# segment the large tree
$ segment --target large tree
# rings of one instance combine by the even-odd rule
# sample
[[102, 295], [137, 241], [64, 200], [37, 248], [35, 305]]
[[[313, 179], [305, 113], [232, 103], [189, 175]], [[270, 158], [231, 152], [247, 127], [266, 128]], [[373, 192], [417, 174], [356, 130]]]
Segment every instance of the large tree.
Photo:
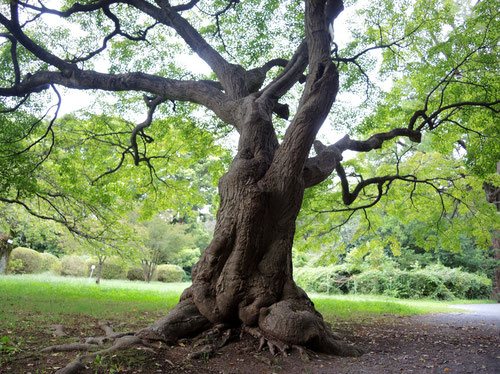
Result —
[[[356, 211], [357, 197], [371, 195], [371, 202], [363, 202], [362, 208], [375, 204], [397, 181], [414, 184], [442, 183], [437, 179], [419, 180], [416, 175], [399, 172], [359, 179], [350, 177], [342, 159], [345, 151], [370, 152], [401, 139], [419, 143], [426, 132], [461, 134], [479, 132], [492, 126], [499, 102], [493, 87], [498, 87], [496, 60], [498, 18], [493, 1], [484, 0], [471, 8], [467, 1], [417, 0], [413, 2], [374, 1], [359, 15], [362, 25], [353, 17], [346, 22], [354, 38], [345, 49], [335, 43], [332, 24], [345, 7], [341, 0], [271, 1], [200, 1], [94, 0], [77, 3], [68, 0], [58, 9], [50, 8], [48, 2], [12, 0], [1, 6], [0, 22], [5, 43], [2, 52], [2, 72], [4, 113], [20, 110], [24, 104], [41, 105], [51, 91], [60, 99], [59, 88], [121, 92], [119, 111], [125, 113], [124, 102], [138, 110], [137, 102], [122, 92], [143, 93], [147, 109], [146, 119], [130, 130], [130, 145], [123, 147], [118, 166], [130, 155], [135, 163], [152, 166], [156, 158], [145, 151], [153, 139], [147, 132], [164, 103], [191, 103], [205, 108], [219, 119], [213, 129], [231, 125], [239, 135], [237, 154], [219, 183], [220, 205], [213, 239], [193, 270], [193, 284], [184, 292], [177, 307], [162, 320], [139, 334], [142, 338], [160, 338], [168, 341], [200, 332], [214, 326], [241, 326], [274, 349], [294, 345], [337, 354], [359, 354], [358, 350], [336, 340], [334, 335], [305, 293], [293, 282], [291, 253], [297, 218], [306, 190], [327, 180], [334, 171], [341, 183], [343, 204]], [[371, 116], [362, 129], [367, 138], [356, 140], [347, 135], [328, 146], [315, 139], [333, 107], [342, 84], [359, 95], [362, 79], [366, 79], [368, 99], [364, 108], [345, 117], [349, 123], [385, 98], [400, 95], [390, 106], [383, 106], [387, 116]], [[174, 55], [184, 51], [185, 45], [209, 66], [213, 74], [199, 79], [176, 66]], [[373, 89], [368, 79], [376, 69], [389, 79], [397, 80], [391, 95]], [[55, 121], [50, 122], [40, 140], [54, 135]], [[408, 69], [419, 70], [419, 76], [408, 75]], [[390, 118], [390, 122], [376, 123], [377, 118]], [[197, 113], [202, 126], [204, 122], [202, 111]], [[413, 79], [426, 79], [415, 86]], [[105, 177], [119, 167], [105, 171]], [[102, 146], [114, 147], [109, 140]], [[164, 108], [163, 115], [174, 113]], [[448, 136], [453, 141], [464, 139]]]

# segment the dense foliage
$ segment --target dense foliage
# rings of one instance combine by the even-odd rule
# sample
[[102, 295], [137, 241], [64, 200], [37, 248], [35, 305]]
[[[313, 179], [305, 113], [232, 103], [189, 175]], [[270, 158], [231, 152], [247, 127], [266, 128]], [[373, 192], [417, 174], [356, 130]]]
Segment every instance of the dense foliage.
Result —
[[306, 290], [312, 292], [335, 294], [349, 293], [354, 294], [374, 294], [402, 298], [427, 298], [443, 300], [454, 299], [485, 299], [491, 297], [492, 283], [490, 279], [482, 275], [465, 272], [458, 268], [453, 269], [440, 265], [432, 265], [425, 268], [416, 268], [409, 270], [403, 270], [390, 266], [380, 269], [367, 270], [360, 273], [353, 273], [344, 266], [316, 267], [308, 267], [298, 268], [295, 275], [297, 282]]

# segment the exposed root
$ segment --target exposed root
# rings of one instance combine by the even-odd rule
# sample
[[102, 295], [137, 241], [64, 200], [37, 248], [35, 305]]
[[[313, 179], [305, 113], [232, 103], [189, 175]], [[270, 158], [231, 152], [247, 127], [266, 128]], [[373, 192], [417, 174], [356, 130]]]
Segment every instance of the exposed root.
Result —
[[84, 343], [68, 343], [70, 344], [55, 345], [47, 347], [41, 350], [41, 352], [46, 353], [60, 352], [81, 351], [89, 351], [97, 348], [96, 345], [92, 344]]
[[56, 374], [73, 374], [78, 373], [85, 369], [85, 364], [92, 362], [97, 356], [103, 356], [108, 355], [116, 351], [126, 349], [138, 345], [142, 345], [146, 347], [146, 349], [150, 350], [148, 343], [143, 341], [142, 339], [136, 336], [127, 335], [119, 338], [115, 339], [113, 345], [107, 348], [90, 353], [79, 357], [70, 363], [65, 367], [57, 371]]
[[53, 331], [53, 335], [58, 337], [62, 337], [68, 335], [64, 332], [64, 328], [63, 325], [57, 324], [55, 325], [51, 325], [50, 327]]
[[[99, 326], [104, 332], [104, 336], [88, 337], [83, 342], [49, 346], [41, 352], [54, 352], [81, 351], [86, 352], [57, 372], [59, 374], [71, 374], [80, 372], [98, 356], [105, 356], [134, 346], [152, 352], [156, 352], [154, 342], [172, 343], [182, 338], [198, 335], [192, 342], [192, 353], [188, 354], [189, 359], [206, 359], [211, 357], [220, 349], [243, 333], [247, 333], [259, 341], [258, 350], [268, 349], [272, 356], [280, 354], [286, 357], [292, 351], [297, 351], [303, 361], [308, 361], [314, 353], [310, 350], [344, 356], [358, 356], [362, 354], [361, 350], [338, 339], [307, 299], [301, 298], [292, 298], [273, 304], [269, 307], [260, 309], [258, 322], [258, 326], [237, 328], [221, 324], [213, 326], [209, 320], [202, 315], [191, 300], [183, 300], [164, 318], [156, 322], [151, 327], [135, 332], [116, 333], [108, 322], [100, 322]], [[63, 331], [62, 326], [56, 331]]]
[[[58, 374], [69, 374], [78, 373], [85, 369], [85, 364], [90, 362], [98, 356], [108, 355], [116, 351], [126, 349], [138, 345], [147, 350], [153, 351], [151, 344], [140, 337], [129, 332], [123, 333], [116, 333], [108, 322], [100, 322], [99, 326], [105, 334], [105, 336], [93, 337], [86, 338], [84, 343], [72, 343], [50, 346], [41, 350], [41, 352], [65, 352], [76, 351], [91, 352], [78, 357], [63, 368], [55, 372]], [[112, 345], [106, 348], [102, 348], [105, 343], [112, 343]], [[62, 331], [62, 327], [58, 330]]]
[[98, 323], [99, 327], [104, 331], [106, 336], [108, 337], [114, 335], [115, 333], [111, 326], [110, 326], [109, 322], [105, 321]]
[[58, 370], [57, 370], [55, 374], [73, 374], [78, 373], [86, 369], [85, 365], [78, 359], [76, 359], [70, 363], [65, 367]]
[[188, 300], [183, 300], [177, 304], [175, 308], [169, 312], [167, 316], [159, 320], [149, 327], [139, 331], [136, 335], [146, 340], [157, 340], [164, 341], [168, 343], [175, 342], [180, 338], [194, 336], [210, 327], [211, 323], [202, 315], [192, 301]]
[[360, 356], [363, 352], [361, 349], [351, 346], [337, 338], [331, 330], [330, 326], [325, 322], [320, 314], [316, 312], [306, 298], [284, 300], [274, 304], [268, 308], [262, 308], [259, 319], [259, 328], [265, 337], [270, 337], [270, 340], [285, 342], [293, 346], [302, 346], [320, 352], [342, 356]]
[[258, 350], [260, 351], [266, 347], [270, 350], [269, 351], [273, 356], [280, 353], [284, 356], [287, 356], [287, 353], [291, 350], [291, 346], [287, 344], [282, 342], [265, 336], [259, 328], [244, 327], [241, 331], [247, 333], [254, 337], [254, 338], [259, 339], [259, 345]]
[[[188, 301], [182, 301], [165, 317], [151, 326], [136, 333], [132, 332], [116, 333], [108, 322], [100, 322], [99, 326], [104, 332], [104, 336], [86, 338], [84, 342], [56, 345], [44, 348], [41, 352], [59, 352], [78, 351], [91, 352], [80, 356], [63, 368], [57, 371], [57, 374], [72, 374], [77, 373], [85, 369], [85, 365], [91, 362], [98, 356], [109, 355], [117, 351], [126, 349], [134, 346], [138, 346], [145, 350], [155, 352], [152, 341], [174, 342], [183, 337], [196, 334], [210, 326], [209, 321], [201, 315], [192, 302]], [[198, 357], [211, 356], [218, 349], [226, 344], [230, 339], [232, 335], [231, 331], [220, 325], [206, 332], [202, 337], [206, 342], [198, 352]], [[104, 345], [108, 343], [113, 343], [108, 348]]]
[[235, 330], [227, 327], [221, 324], [216, 326], [211, 329], [204, 332], [192, 343], [192, 347], [195, 348], [200, 347], [188, 355], [188, 358], [191, 359], [208, 358], [213, 356], [218, 350], [224, 346], [230, 341], [234, 339], [237, 335]]

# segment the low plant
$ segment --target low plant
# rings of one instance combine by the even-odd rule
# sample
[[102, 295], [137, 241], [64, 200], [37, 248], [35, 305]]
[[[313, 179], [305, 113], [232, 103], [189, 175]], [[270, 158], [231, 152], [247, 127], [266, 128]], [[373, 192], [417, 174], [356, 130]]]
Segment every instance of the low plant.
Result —
[[155, 279], [161, 282], [181, 282], [186, 276], [186, 274], [182, 268], [176, 265], [168, 264], [162, 264], [157, 266], [156, 271]]
[[145, 280], [144, 273], [144, 269], [141, 267], [131, 267], [133, 268], [129, 268], [127, 272], [127, 279], [133, 281], [140, 280], [144, 281]]
[[9, 273], [22, 274], [28, 274], [39, 273], [43, 271], [42, 265], [43, 261], [42, 255], [38, 252], [26, 247], [18, 247], [13, 249], [10, 258], [10, 263], [8, 269]]
[[13, 342], [10, 338], [9, 336], [3, 335], [5, 336], [0, 336], [0, 354], [11, 354], [15, 353], [19, 351], [19, 349]]
[[88, 275], [88, 269], [87, 258], [80, 256], [73, 255], [64, 256], [61, 260], [61, 275], [68, 276], [80, 277], [84, 277]]

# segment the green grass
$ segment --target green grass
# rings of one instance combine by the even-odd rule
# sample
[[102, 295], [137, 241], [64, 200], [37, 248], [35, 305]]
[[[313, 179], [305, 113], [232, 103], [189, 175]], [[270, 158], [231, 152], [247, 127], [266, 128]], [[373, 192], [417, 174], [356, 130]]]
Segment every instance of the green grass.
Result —
[[101, 319], [116, 319], [120, 316], [139, 316], [144, 312], [165, 312], [176, 304], [183, 289], [187, 287], [190, 283], [172, 283], [168, 284], [156, 282], [151, 283], [111, 280], [103, 280], [99, 286], [85, 278], [69, 278], [41, 275], [27, 275], [17, 276], [12, 275], [0, 277], [0, 331], [7, 326], [11, 326], [21, 321], [28, 319], [36, 321], [41, 320], [47, 324], [63, 321], [68, 316], [83, 315]]
[[[119, 280], [103, 280], [99, 286], [85, 278], [70, 278], [42, 275], [9, 275], [0, 277], [0, 332], [22, 322], [41, 323], [47, 325], [64, 321], [71, 317], [85, 316], [100, 319], [125, 320], [138, 323], [147, 314], [164, 314], [176, 304], [182, 291], [189, 283], [167, 283], [154, 282], [150, 283]], [[403, 300], [381, 296], [345, 295], [330, 295], [312, 294], [311, 297], [320, 312], [330, 321], [337, 319], [355, 319], [369, 316], [392, 315], [410, 315], [451, 311], [447, 306], [451, 303], [423, 300]], [[465, 302], [461, 300], [452, 303], [460, 303]]]
[[311, 297], [317, 308], [322, 313], [326, 320], [332, 320], [336, 318], [345, 319], [357, 319], [372, 316], [390, 315], [407, 316], [421, 314], [446, 312], [450, 311], [448, 303], [426, 300], [404, 300], [388, 297], [369, 295], [330, 295], [312, 294]]

